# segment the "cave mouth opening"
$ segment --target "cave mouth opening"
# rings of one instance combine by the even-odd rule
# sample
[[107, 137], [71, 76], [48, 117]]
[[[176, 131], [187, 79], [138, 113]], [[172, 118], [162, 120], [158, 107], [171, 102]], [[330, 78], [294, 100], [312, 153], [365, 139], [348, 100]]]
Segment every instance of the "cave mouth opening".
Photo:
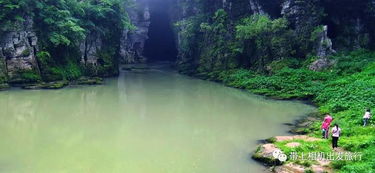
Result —
[[168, 61], [175, 62], [177, 57], [177, 47], [175, 42], [175, 38], [169, 13], [172, 1], [166, 0], [152, 0], [148, 1], [150, 13], [150, 24], [148, 34], [149, 39], [146, 40], [144, 48], [143, 54], [147, 59], [148, 62], [153, 62]]

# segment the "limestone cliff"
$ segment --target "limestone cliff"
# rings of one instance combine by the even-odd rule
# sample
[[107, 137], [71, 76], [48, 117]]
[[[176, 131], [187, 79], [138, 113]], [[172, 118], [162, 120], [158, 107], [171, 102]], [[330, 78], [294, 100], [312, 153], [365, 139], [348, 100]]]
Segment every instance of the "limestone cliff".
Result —
[[32, 81], [27, 81], [24, 75], [39, 75], [39, 71], [36, 57], [36, 53], [38, 49], [37, 44], [37, 38], [36, 34], [33, 30], [33, 22], [31, 18], [27, 18], [26, 21], [21, 24], [20, 27], [12, 31], [8, 31], [3, 34], [0, 39], [0, 81], [6, 82], [13, 83], [34, 82]]
[[90, 34], [88, 34], [84, 40], [80, 44], [81, 62], [84, 66], [97, 66], [98, 61], [99, 57], [98, 56], [98, 52], [102, 47], [102, 42], [101, 38], [98, 34], [92, 33]]
[[[207, 72], [218, 71], [229, 68], [251, 68], [255, 66], [265, 67], [274, 61], [278, 61], [290, 58], [297, 58], [303, 61], [309, 57], [315, 57], [315, 61], [308, 67], [313, 70], [321, 70], [333, 63], [326, 59], [336, 51], [351, 50], [359, 48], [375, 49], [375, 0], [356, 1], [352, 0], [343, 1], [339, 0], [198, 0], [170, 0], [169, 16], [174, 24], [176, 45], [178, 49], [178, 57], [176, 62], [181, 71], [194, 73], [199, 69]], [[104, 34], [86, 32], [86, 38], [78, 44], [70, 47], [61, 52], [75, 51], [65, 60], [56, 53], [50, 57], [50, 62], [43, 66], [37, 60], [38, 48], [38, 37], [44, 33], [36, 34], [32, 18], [28, 18], [15, 29], [3, 31], [0, 36], [0, 85], [8, 83], [28, 83], [44, 80], [44, 71], [58, 77], [51, 80], [59, 80], [67, 79], [64, 69], [69, 65], [75, 65], [77, 73], [75, 77], [82, 75], [96, 76], [95, 75], [107, 76], [118, 73], [117, 66], [119, 62], [126, 63], [136, 63], [145, 62], [144, 52], [145, 44], [148, 39], [150, 24], [150, 0], [133, 0], [133, 5], [127, 7], [127, 11], [134, 28]], [[236, 26], [244, 19], [255, 14], [268, 16], [270, 20], [285, 19], [287, 24], [284, 30], [278, 31], [275, 35], [286, 35], [285, 37], [264, 39], [268, 43], [260, 46], [253, 40], [237, 41], [241, 38], [236, 38]], [[40, 37], [40, 43], [48, 43], [44, 37]], [[79, 61], [86, 69], [82, 70]], [[274, 53], [275, 48], [281, 50]], [[53, 52], [53, 48], [47, 51]]]
[[[353, 50], [359, 48], [373, 49], [375, 38], [375, 2], [371, 0], [356, 1], [324, 0], [225, 0], [216, 1], [212, 0], [203, 1], [177, 0], [177, 13], [176, 17], [177, 29], [176, 37], [179, 50], [179, 56], [177, 62], [181, 71], [188, 73], [199, 71], [199, 69], [204, 69], [208, 73], [213, 70], [218, 70], [232, 66], [247, 68], [256, 65], [264, 66], [274, 60], [279, 60], [292, 57], [301, 59], [305, 59], [309, 56], [315, 56], [316, 60], [310, 67], [310, 69], [319, 70], [332, 65], [332, 62], [327, 60], [327, 57], [337, 51], [348, 50]], [[269, 16], [271, 20], [282, 18], [286, 19], [288, 28], [286, 32], [278, 34], [289, 34], [288, 37], [281, 38], [276, 41], [275, 37], [270, 42], [275, 43], [284, 41], [286, 44], [274, 45], [268, 48], [264, 45], [257, 48], [253, 40], [248, 40], [242, 43], [241, 52], [234, 55], [232, 51], [236, 51], [236, 41], [233, 41], [235, 33], [235, 28], [241, 20], [254, 14]], [[224, 27], [226, 36], [220, 39], [227, 41], [226, 46], [215, 45], [208, 50], [206, 47], [218, 42], [217, 38], [224, 34], [206, 32], [201, 28], [215, 27], [215, 18], [216, 12], [221, 9], [224, 10], [228, 16], [225, 22], [221, 21]], [[274, 49], [280, 49], [280, 52], [284, 52], [284, 58], [277, 54], [270, 53], [273, 58], [267, 62], [258, 62], [263, 56], [262, 52], [269, 52]], [[229, 56], [233, 56], [234, 58], [218, 58], [211, 56], [217, 54], [222, 57]], [[224, 59], [228, 65], [220, 65]], [[285, 54], [285, 50], [291, 53], [289, 55]], [[260, 49], [269, 49], [270, 51], [264, 51]], [[289, 43], [286, 40], [294, 40]], [[202, 67], [203, 64], [208, 67]]]
[[128, 9], [128, 13], [131, 21], [135, 28], [132, 30], [124, 30], [122, 35], [121, 42], [120, 52], [121, 58], [121, 63], [136, 63], [145, 62], [147, 59], [143, 56], [143, 52], [145, 43], [148, 38], [148, 31], [150, 24], [150, 13], [148, 3], [144, 0], [134, 0], [134, 6]]

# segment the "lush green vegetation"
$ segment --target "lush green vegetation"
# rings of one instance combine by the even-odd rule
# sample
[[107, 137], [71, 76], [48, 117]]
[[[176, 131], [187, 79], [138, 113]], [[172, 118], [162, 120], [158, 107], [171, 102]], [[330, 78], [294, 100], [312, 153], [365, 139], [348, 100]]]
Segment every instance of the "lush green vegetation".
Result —
[[5, 62], [0, 60], [0, 85], [7, 82], [7, 77], [5, 69]]
[[[338, 169], [342, 172], [365, 172], [369, 169], [375, 169], [375, 156], [372, 154], [375, 150], [375, 135], [374, 121], [367, 127], [362, 127], [362, 117], [366, 108], [375, 108], [375, 52], [363, 50], [358, 50], [347, 54], [341, 54], [331, 57], [336, 61], [336, 65], [322, 72], [315, 72], [308, 69], [303, 66], [296, 66], [295, 63], [284, 63], [284, 68], [270, 75], [244, 69], [238, 69], [215, 73], [205, 76], [210, 79], [220, 81], [227, 85], [248, 90], [255, 93], [281, 99], [309, 99], [319, 106], [319, 109], [322, 115], [327, 112], [332, 114], [334, 118], [334, 123], [338, 123], [343, 130], [343, 135], [339, 143], [345, 150], [353, 152], [360, 152], [363, 154], [362, 161], [353, 162], [335, 161], [333, 164], [334, 168]], [[329, 151], [330, 142], [324, 141], [310, 142], [293, 150], [284, 148], [287, 154], [293, 151], [307, 151], [324, 152]], [[320, 127], [322, 122], [316, 122], [306, 130], [311, 136], [321, 137], [321, 132]], [[315, 146], [311, 148], [304, 148], [307, 146]], [[280, 143], [278, 145], [282, 146], [284, 144]]]
[[[177, 28], [180, 29], [181, 43], [179, 49], [181, 57], [179, 64], [180, 71], [184, 73], [205, 76], [206, 73], [210, 73], [218, 71], [241, 68], [250, 69], [263, 72], [275, 71], [280, 70], [277, 63], [298, 63], [315, 54], [319, 34], [323, 31], [321, 25], [315, 26], [307, 25], [303, 31], [292, 29], [290, 21], [286, 17], [278, 18], [272, 18], [266, 15], [257, 14], [241, 18], [231, 19], [227, 12], [222, 9], [213, 12], [209, 12], [192, 16], [177, 23]], [[268, 68], [274, 66], [277, 68]]]
[[[117, 70], [117, 65], [115, 56], [119, 47], [121, 34], [123, 29], [130, 26], [127, 16], [124, 10], [125, 4], [128, 1], [120, 0], [84, 1], [68, 0], [70, 1], [58, 1], [50, 0], [36, 3], [36, 19], [40, 35], [48, 35], [42, 41], [43, 50], [51, 56], [38, 57], [40, 62], [44, 67], [42, 73], [44, 78], [48, 81], [59, 79], [65, 79], [69, 80], [76, 79], [83, 74], [93, 76], [108, 76], [116, 74]], [[78, 45], [82, 43], [86, 38], [85, 44], [92, 39], [100, 38], [103, 46], [97, 51], [98, 63], [96, 67], [88, 66], [84, 67], [80, 66], [81, 57]], [[93, 70], [89, 70], [85, 68], [96, 68]]]
[[[374, 11], [367, 2], [341, 2], [351, 4], [350, 9], [339, 10], [342, 6], [332, 5], [330, 1], [324, 2], [333, 6], [326, 10], [332, 18], [327, 18], [324, 9], [320, 8], [318, 0], [295, 1], [296, 5], [304, 9], [276, 17], [264, 15], [240, 15], [234, 16], [223, 9], [211, 8], [211, 1], [196, 0], [183, 4], [200, 12], [176, 23], [180, 40], [179, 49], [180, 58], [178, 66], [181, 72], [224, 83], [229, 86], [245, 89], [251, 92], [279, 99], [307, 99], [319, 106], [320, 113], [331, 113], [343, 130], [343, 136], [338, 145], [351, 152], [363, 152], [362, 162], [352, 162], [334, 161], [333, 166], [343, 172], [366, 172], [371, 169], [375, 169], [375, 158], [372, 154], [375, 150], [375, 130], [373, 126], [361, 127], [363, 113], [365, 108], [375, 108], [375, 55], [373, 51], [359, 49], [351, 52], [339, 53], [328, 58], [333, 60], [335, 65], [323, 71], [317, 72], [307, 69], [308, 65], [319, 57], [315, 57], [320, 35], [323, 31], [322, 20], [330, 21], [334, 27], [338, 25], [333, 20], [346, 23], [335, 29], [335, 41], [342, 47], [352, 49], [355, 45], [370, 48], [373, 25], [371, 15]], [[57, 88], [64, 86], [68, 80], [79, 80], [83, 76], [110, 76], [118, 73], [118, 63], [116, 58], [119, 48], [121, 31], [125, 28], [132, 28], [124, 8], [128, 4], [127, 0], [20, 0], [0, 0], [0, 36], [4, 32], [17, 30], [22, 27], [22, 23], [31, 18], [34, 22], [34, 29], [37, 33], [39, 50], [36, 56], [39, 67], [38, 71], [20, 71], [17, 77], [19, 81], [32, 83], [37, 82], [62, 81], [50, 87]], [[283, 147], [284, 143], [276, 143], [287, 153], [295, 151], [329, 151], [329, 141], [311, 142], [299, 141], [303, 145], [293, 150]], [[80, 48], [96, 42], [99, 37], [102, 46], [96, 52], [97, 64], [85, 64], [80, 61], [87, 61], [88, 55], [82, 55]], [[360, 34], [351, 34], [356, 32], [353, 22], [346, 14], [354, 9], [364, 11], [360, 15], [367, 16], [364, 31]], [[320, 137], [320, 122], [316, 122], [304, 131], [314, 136]], [[7, 81], [7, 76], [0, 70], [0, 85]], [[26, 49], [21, 55], [29, 55], [31, 51]], [[100, 83], [100, 80], [92, 80], [87, 83]], [[4, 63], [0, 61], [0, 69], [4, 69]], [[312, 164], [303, 162], [298, 164], [307, 165]]]
[[[231, 27], [228, 14], [222, 9], [218, 10], [211, 16], [203, 14], [191, 17], [177, 23], [176, 26], [180, 29], [179, 33], [181, 37], [181, 41], [179, 49], [179, 53], [186, 59], [179, 66], [179, 68], [182, 72], [190, 74], [197, 73], [205, 73], [213, 71], [217, 71], [222, 69], [233, 68], [239, 65], [236, 58], [240, 51], [239, 42], [236, 41], [235, 36], [231, 34], [232, 25]], [[198, 56], [202, 57], [197, 60], [193, 58]], [[212, 21], [210, 22], [204, 22], [206, 21]]]
[[[314, 153], [322, 152], [326, 154], [334, 153], [333, 152], [331, 146], [330, 141], [326, 140], [311, 142], [306, 141], [302, 140], [291, 140], [293, 141], [289, 141], [275, 142], [276, 146], [282, 150], [284, 154], [285, 154], [289, 157], [290, 156], [294, 153], [298, 154], [299, 158], [291, 158], [288, 160], [304, 166], [309, 167], [317, 162], [314, 158], [310, 158], [314, 155], [311, 154], [309, 160], [309, 153]], [[292, 142], [295, 142], [300, 144], [299, 146], [292, 148], [285, 145]], [[302, 157], [302, 152], [303, 154], [304, 160], [303, 160], [299, 157]]]
[[291, 30], [288, 29], [288, 22], [285, 18], [281, 18], [272, 20], [267, 16], [263, 15], [255, 15], [242, 19], [241, 23], [236, 26], [236, 37], [244, 44], [248, 45], [244, 48], [247, 52], [252, 49], [255, 53], [254, 54], [256, 61], [253, 61], [252, 67], [256, 67], [260, 69], [264, 68], [266, 65], [274, 60], [283, 59], [294, 56], [295, 54], [292, 49], [291, 40], [289, 40], [293, 38]]
[[[85, 1], [73, 0], [34, 0], [36, 1], [24, 0], [13, 1], [9, 0], [0, 0], [0, 33], [22, 29], [24, 21], [33, 20], [33, 30], [37, 31], [39, 52], [37, 53], [37, 57], [41, 78], [45, 81], [68, 80], [75, 80], [83, 75], [90, 76], [109, 76], [117, 74], [117, 55], [120, 44], [120, 40], [123, 29], [132, 27], [128, 18], [125, 8], [129, 3], [127, 0], [89, 0]], [[99, 39], [100, 48], [95, 55], [90, 55], [97, 57], [98, 63], [94, 65], [90, 64], [82, 64], [81, 61], [86, 61], [87, 55], [82, 55], [88, 50], [81, 50], [82, 45], [91, 46], [85, 44], [97, 44]], [[20, 77], [26, 77], [28, 81], [36, 76], [22, 74]], [[28, 50], [21, 54], [29, 54]], [[39, 71], [34, 72], [39, 74]]]
[[[308, 66], [320, 57], [315, 56], [323, 28], [320, 24], [321, 19], [326, 16], [321, 9], [317, 8], [317, 0], [310, 1], [297, 1], [303, 5], [307, 11], [298, 11], [299, 19], [287, 14], [280, 18], [274, 18], [263, 15], [255, 15], [229, 19], [230, 17], [225, 10], [210, 11], [206, 9], [201, 9], [207, 13], [192, 16], [178, 23], [182, 40], [180, 51], [182, 57], [179, 66], [181, 72], [197, 76], [206, 79], [222, 82], [229, 86], [245, 89], [254, 93], [280, 99], [297, 99], [310, 100], [318, 106], [321, 114], [331, 113], [335, 119], [333, 123], [338, 123], [343, 130], [343, 135], [338, 144], [346, 150], [352, 152], [359, 152], [363, 154], [362, 161], [352, 162], [336, 161], [331, 165], [342, 172], [367, 172], [371, 169], [375, 171], [375, 156], [370, 154], [375, 151], [375, 133], [374, 122], [368, 127], [362, 127], [362, 117], [366, 108], [375, 108], [375, 52], [362, 49], [352, 51], [343, 51], [327, 58], [335, 62], [333, 66], [320, 72], [308, 70]], [[319, 151], [326, 152], [331, 151], [329, 141], [309, 142], [308, 143], [300, 141], [302, 145], [292, 151]], [[321, 137], [321, 122], [315, 122], [312, 126], [302, 130], [312, 136]], [[277, 143], [289, 154], [292, 150], [285, 148], [282, 143]], [[313, 163], [298, 163], [304, 165]], [[329, 44], [324, 42], [323, 47]]]

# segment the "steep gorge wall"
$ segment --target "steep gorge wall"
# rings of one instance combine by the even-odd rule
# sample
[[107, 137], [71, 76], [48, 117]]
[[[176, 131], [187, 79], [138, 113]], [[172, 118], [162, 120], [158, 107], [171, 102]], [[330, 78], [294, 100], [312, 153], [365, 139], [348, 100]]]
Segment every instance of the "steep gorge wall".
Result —
[[[373, 0], [365, 0], [361, 1], [349, 0], [342, 1], [338, 0], [254, 0], [223, 0], [219, 1], [211, 0], [202, 1], [178, 0], [176, 4], [177, 14], [174, 20], [178, 23], [176, 36], [179, 50], [178, 65], [180, 70], [185, 73], [197, 73], [215, 71], [236, 67], [242, 67], [249, 68], [260, 65], [265, 68], [269, 63], [291, 57], [299, 59], [305, 59], [313, 56], [317, 57], [316, 61], [311, 65], [311, 69], [318, 70], [332, 63], [325, 59], [336, 51], [349, 50], [361, 48], [373, 49], [374, 38], [375, 4]], [[288, 42], [281, 39], [284, 43], [277, 45], [281, 51], [275, 53], [272, 58], [264, 62], [259, 62], [262, 55], [251, 40], [246, 41], [240, 45], [242, 53], [233, 53], [235, 49], [231, 44], [235, 45], [237, 42], [235, 36], [236, 25], [244, 18], [255, 14], [268, 15], [271, 19], [284, 18], [288, 20], [288, 29], [283, 34], [290, 31], [288, 38], [293, 38], [294, 42]], [[215, 15], [221, 8], [226, 12], [225, 22], [221, 21], [220, 25], [224, 25], [223, 29], [227, 31], [220, 33], [216, 33], [204, 31], [207, 27], [215, 27], [219, 19]], [[226, 40], [226, 44], [213, 46], [210, 46], [217, 43], [221, 40]], [[276, 48], [271, 46], [270, 50]], [[220, 35], [225, 35], [222, 39]], [[216, 52], [212, 52], [213, 48]]]
[[[171, 24], [175, 26], [175, 36], [178, 52], [177, 66], [183, 73], [190, 73], [220, 71], [232, 68], [253, 68], [257, 66], [265, 68], [272, 62], [290, 58], [305, 59], [309, 56], [317, 56], [316, 61], [311, 64], [311, 69], [318, 70], [330, 64], [326, 57], [337, 51], [364, 48], [375, 49], [375, 0], [353, 0], [170, 0], [171, 8], [169, 9]], [[147, 58], [143, 56], [144, 45], [148, 37], [150, 22], [150, 8], [147, 0], [134, 0], [134, 4], [127, 9], [131, 22], [135, 27], [111, 36], [111, 40], [95, 32], [87, 33], [85, 39], [76, 46], [78, 53], [76, 58], [81, 67], [87, 70], [85, 75], [95, 76], [116, 74], [116, 70], [111, 72], [106, 72], [112, 68], [117, 68], [118, 63], [134, 63], [145, 62]], [[50, 64], [43, 65], [38, 59], [38, 34], [34, 31], [32, 18], [27, 18], [18, 29], [2, 33], [0, 41], [0, 84], [34, 82], [38, 80], [43, 80], [43, 75]], [[264, 56], [252, 39], [241, 42], [236, 37], [236, 26], [245, 18], [255, 14], [270, 16], [271, 19], [285, 18], [288, 23], [288, 27], [283, 34], [288, 35], [276, 41], [276, 45], [269, 46], [265, 52], [271, 52], [275, 49], [279, 49], [277, 53], [270, 54], [271, 58], [264, 62], [260, 62]], [[106, 53], [111, 47], [116, 52], [109, 55], [111, 56], [119, 56], [121, 61], [117, 62], [117, 57], [109, 57]], [[59, 80], [63, 78], [59, 77], [50, 80]], [[284, 38], [292, 38], [292, 42]], [[104, 65], [109, 69], [103, 69]], [[114, 40], [113, 44], [109, 42]]]
[[329, 26], [329, 35], [333, 40], [335, 47], [339, 48], [343, 48], [347, 47], [352, 48], [360, 48], [367, 47], [374, 48], [375, 34], [374, 35], [375, 23], [375, 0], [363, 0], [359, 1], [353, 0], [327, 0], [323, 2], [324, 10], [326, 15], [323, 19], [323, 23]]
[[40, 1], [18, 0], [20, 1], [6, 1], [0, 4], [1, 8], [0, 23], [0, 84], [1, 88], [11, 85], [20, 85], [27, 88], [51, 85], [53, 88], [61, 85], [52, 86], [55, 83], [66, 84], [70, 81], [76, 80], [80, 81], [87, 80], [87, 77], [104, 77], [117, 75], [119, 71], [118, 67], [121, 44], [121, 38], [123, 30], [131, 27], [129, 20], [128, 14], [125, 9], [130, 5], [128, 0], [120, 0], [98, 1], [94, 0], [82, 1], [77, 0], [69, 1], [56, 1], [52, 0]]
[[[38, 44], [38, 36], [34, 29], [32, 18], [28, 18], [25, 22], [18, 24], [18, 28], [12, 31], [6, 31], [1, 35], [0, 46], [0, 89], [8, 86], [8, 84], [17, 84], [34, 83], [43, 80], [43, 72], [45, 72], [49, 64], [45, 65], [43, 62], [39, 62], [37, 55], [40, 52]], [[89, 76], [95, 76], [99, 75], [96, 70], [99, 66], [98, 59], [99, 61], [99, 53], [102, 49], [102, 40], [100, 36], [90, 32], [83, 41], [78, 45], [80, 57], [76, 57], [82, 61], [80, 61], [82, 68], [90, 68], [91, 70]], [[47, 78], [45, 79], [48, 81], [62, 80], [62, 78], [53, 79]]]
[[135, 27], [134, 29], [130, 30], [128, 29], [123, 31], [121, 42], [120, 54], [121, 56], [121, 62], [126, 64], [133, 63], [142, 63], [146, 61], [146, 59], [143, 54], [145, 43], [148, 38], [148, 32], [150, 24], [150, 10], [149, 5], [146, 0], [134, 0], [133, 4], [135, 5], [131, 8], [128, 8], [128, 12], [131, 22]]

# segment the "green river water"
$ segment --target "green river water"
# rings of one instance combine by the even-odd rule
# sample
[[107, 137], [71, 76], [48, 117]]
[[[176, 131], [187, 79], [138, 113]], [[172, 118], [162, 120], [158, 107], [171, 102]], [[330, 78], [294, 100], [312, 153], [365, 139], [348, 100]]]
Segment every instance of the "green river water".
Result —
[[250, 154], [255, 150], [258, 140], [267, 138], [271, 136], [287, 134], [288, 128], [283, 123], [291, 122], [300, 116], [313, 111], [313, 107], [297, 102], [271, 100], [219, 84], [183, 76], [169, 69], [152, 68], [144, 70], [122, 71], [118, 78], [107, 79], [104, 85], [92, 86], [78, 86], [57, 90], [26, 90], [14, 89], [0, 92], [0, 173], [11, 173], [250, 173], [265, 172], [265, 168], [251, 159]]

